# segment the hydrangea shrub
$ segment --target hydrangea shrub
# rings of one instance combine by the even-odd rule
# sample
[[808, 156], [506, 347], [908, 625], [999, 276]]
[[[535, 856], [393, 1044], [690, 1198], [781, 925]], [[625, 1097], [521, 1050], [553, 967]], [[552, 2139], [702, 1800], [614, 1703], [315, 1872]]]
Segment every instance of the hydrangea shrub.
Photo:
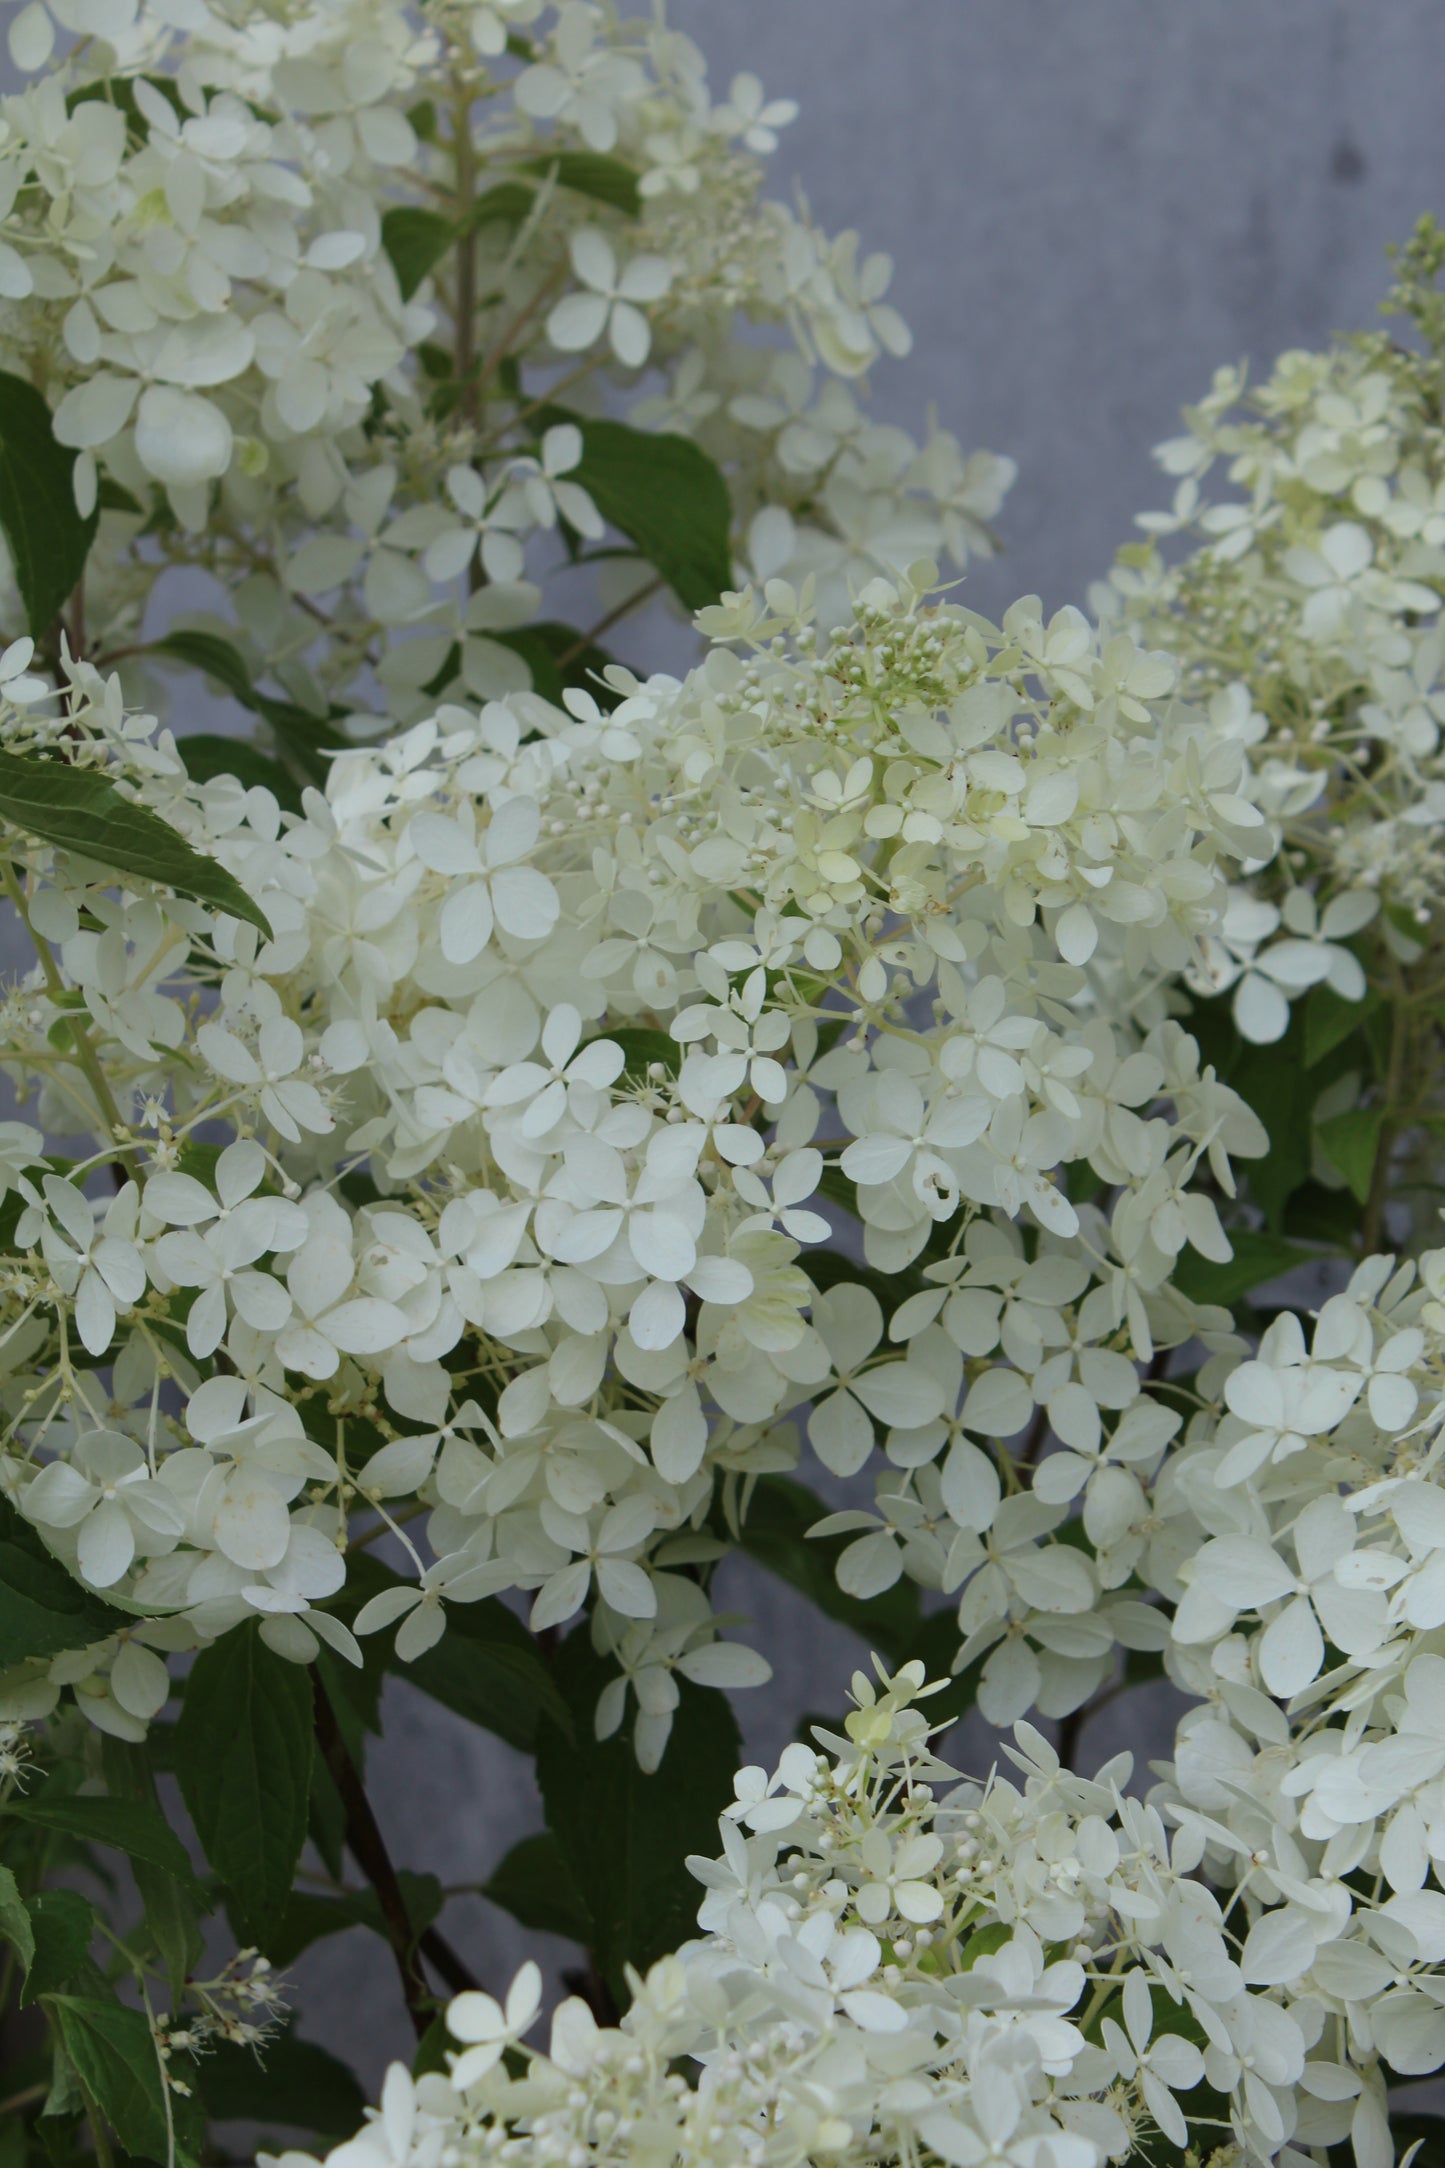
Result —
[[[1125, 557], [1099, 624], [1026, 595], [992, 624], [950, 582], [989, 538], [1010, 465], [868, 421], [863, 374], [908, 344], [879, 259], [762, 193], [762, 164], [793, 109], [744, 75], [717, 104], [689, 40], [584, 0], [310, 1], [289, 11], [30, 0], [10, 26], [29, 87], [2, 103], [0, 874], [21, 963], [5, 990], [0, 1202], [0, 1939], [22, 2042], [5, 2081], [7, 2163], [217, 2160], [237, 2118], [361, 2168], [514, 2162], [1103, 2168], [1103, 2162], [1385, 2168], [1420, 2134], [1395, 2090], [1445, 2063], [1441, 1405], [1445, 1264], [1404, 1176], [1429, 1129], [1433, 620], [1430, 234], [1404, 267], [1425, 354], [1368, 343], [1287, 367], [1250, 422], [1202, 410], [1172, 523], [1209, 541]], [[503, 1981], [439, 1930], [440, 1882], [396, 1869], [365, 1789], [400, 1682], [534, 1758], [543, 1825], [495, 1870], [486, 1897], [581, 1952], [543, 2055], [539, 1966]], [[717, 1578], [743, 1550], [875, 1649], [843, 1724], [744, 1767], [730, 1697], [771, 1677]], [[363, 1923], [416, 2033], [368, 2110], [354, 2075], [290, 2024], [283, 1973], [309, 1941]], [[1083, 1771], [1088, 1720], [1117, 1695], [1165, 1677], [1187, 1702], [1168, 1757]], [[1001, 1734], [992, 1770], [958, 1771], [939, 1733], [970, 1708]], [[694, 630], [692, 667], [646, 669], [656, 597]], [[1335, 1271], [1315, 1314], [1273, 1300], [1267, 1283], [1308, 1255]], [[1252, 504], [1201, 512], [1192, 473], [1224, 451]], [[246, 738], [178, 727], [208, 683], [255, 724]], [[1374, 857], [1368, 810], [1388, 800], [1401, 844]]]

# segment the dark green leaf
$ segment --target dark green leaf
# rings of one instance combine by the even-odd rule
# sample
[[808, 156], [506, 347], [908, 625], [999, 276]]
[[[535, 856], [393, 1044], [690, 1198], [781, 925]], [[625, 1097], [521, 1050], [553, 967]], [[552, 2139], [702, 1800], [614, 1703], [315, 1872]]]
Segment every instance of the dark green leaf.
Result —
[[635, 170], [613, 157], [589, 151], [558, 151], [523, 161], [523, 169], [543, 177], [554, 176], [561, 186], [601, 202], [630, 216], [637, 216], [640, 210], [639, 177]]
[[507, 181], [496, 184], [482, 193], [473, 205], [469, 219], [470, 227], [479, 230], [491, 224], [501, 224], [514, 229], [522, 224], [536, 203], [536, 192], [530, 185], [514, 181]]
[[[524, 1753], [532, 1753], [541, 1715], [564, 1727], [571, 1719], [530, 1632], [496, 1598], [447, 1606], [447, 1632], [439, 1643], [409, 1663], [394, 1657], [391, 1635], [379, 1636], [388, 1670], [469, 1721], [490, 1730]], [[348, 1623], [364, 1600], [398, 1584], [398, 1577], [377, 1560], [355, 1560], [344, 1597], [334, 1607]]]
[[[376, 1893], [369, 1888], [332, 1898], [300, 1890], [292, 1893], [280, 1923], [273, 1931], [267, 1954], [276, 1968], [289, 1967], [303, 1950], [320, 1940], [358, 1926], [368, 1928], [385, 1939], [388, 1931]], [[397, 1878], [412, 1931], [418, 1938], [437, 1917], [445, 1900], [442, 1885], [435, 1875], [400, 1869]]]
[[261, 752], [249, 740], [228, 738], [217, 734], [201, 733], [184, 736], [179, 745], [190, 779], [203, 783], [221, 776], [234, 776], [244, 788], [262, 786], [270, 790], [285, 810], [299, 812], [301, 801], [296, 783], [279, 762]]
[[80, 579], [97, 524], [96, 512], [82, 520], [75, 506], [72, 479], [75, 453], [57, 444], [45, 399], [24, 378], [0, 371], [0, 523], [8, 543], [29, 632], [38, 637], [46, 631]]
[[225, 637], [202, 630], [182, 627], [173, 629], [151, 645], [147, 652], [184, 663], [202, 672], [243, 704], [249, 705], [252, 698], [251, 674], [238, 650]]
[[588, 1948], [592, 1937], [592, 1923], [585, 1903], [576, 1887], [557, 1839], [550, 1829], [525, 1838], [511, 1848], [482, 1889], [483, 1896], [504, 1909], [528, 1930], [560, 1935]]
[[1352, 1110], [1320, 1123], [1316, 1131], [1322, 1149], [1332, 1165], [1343, 1175], [1357, 1201], [1363, 1204], [1369, 1195], [1385, 1114], [1384, 1108], [1377, 1106]]
[[106, 1845], [187, 1883], [193, 1879], [190, 1863], [182, 1843], [158, 1807], [136, 1800], [61, 1793], [53, 1782], [32, 1798], [13, 1797], [5, 1803], [4, 1814], [28, 1824], [84, 1843]]
[[674, 434], [641, 432], [619, 422], [581, 416], [560, 408], [548, 408], [540, 419], [543, 427], [562, 421], [573, 421], [583, 434], [583, 457], [567, 477], [587, 488], [603, 518], [625, 535], [674, 591], [687, 609], [696, 610], [715, 602], [732, 585], [731, 506], [726, 480], [717, 465], [694, 441]]
[[247, 921], [270, 939], [270, 922], [242, 885], [220, 864], [197, 853], [174, 828], [149, 808], [124, 800], [108, 777], [97, 770], [77, 768], [63, 760], [0, 752], [0, 815], [23, 832], [81, 855], [109, 871], [139, 877]]
[[534, 690], [554, 705], [561, 705], [563, 692], [573, 686], [587, 690], [602, 709], [610, 710], [621, 697], [598, 679], [613, 658], [602, 647], [588, 641], [573, 628], [559, 622], [548, 621], [488, 635], [492, 639], [519, 655], [528, 666]]
[[625, 1056], [624, 1076], [632, 1083], [641, 1084], [648, 1081], [648, 1070], [659, 1064], [668, 1077], [676, 1078], [680, 1068], [683, 1051], [681, 1044], [664, 1031], [642, 1026], [625, 1026], [605, 1030], [593, 1036], [620, 1046]]
[[1369, 989], [1360, 1001], [1347, 1001], [1327, 985], [1321, 984], [1311, 990], [1305, 1003], [1305, 1063], [1313, 1068], [1339, 1045], [1352, 1036], [1381, 1005], [1382, 997], [1376, 989]]
[[384, 213], [381, 224], [383, 247], [396, 273], [403, 299], [409, 299], [456, 241], [457, 229], [451, 220], [422, 207], [398, 206]]
[[[200, 629], [176, 628], [147, 650], [199, 669], [267, 724], [284, 759], [302, 780], [323, 787], [330, 766], [324, 755], [348, 742], [334, 726], [335, 715], [319, 716], [296, 704], [256, 691], [241, 653], [222, 636]], [[240, 772], [243, 781], [251, 779], [232, 762], [212, 772]], [[184, 756], [189, 766], [195, 738], [184, 739]], [[282, 795], [270, 773], [255, 776]], [[284, 801], [294, 807], [300, 801], [293, 785]]]
[[537, 1746], [537, 1774], [549, 1825], [593, 1924], [592, 1956], [620, 2007], [628, 2000], [624, 1964], [644, 1968], [684, 1939], [695, 1919], [702, 1892], [684, 1865], [689, 1853], [716, 1854], [718, 1815], [731, 1798], [738, 1757], [738, 1728], [724, 1695], [683, 1682], [669, 1745], [658, 1772], [647, 1776], [638, 1766], [627, 1725], [619, 1735], [600, 1743], [593, 1732], [596, 1700], [612, 1669], [591, 1647], [589, 1630], [583, 1624], [557, 1650], [553, 1670], [572, 1710], [572, 1738], [548, 1723], [540, 1728]]
[[188, 1678], [186, 1697], [174, 1741], [175, 1772], [208, 1861], [225, 1884], [252, 1939], [269, 1951], [269, 1938], [283, 1918], [306, 1832], [313, 1739], [312, 1688], [306, 1670], [274, 1654], [261, 1639], [256, 1621], [232, 1629], [198, 1656]]
[[785, 1476], [763, 1476], [757, 1482], [741, 1527], [741, 1547], [761, 1564], [808, 1598], [822, 1613], [853, 1630], [867, 1646], [897, 1665], [916, 1655], [920, 1624], [918, 1593], [914, 1584], [904, 1579], [880, 1596], [860, 1601], [838, 1587], [835, 1572], [836, 1557], [851, 1537], [809, 1539], [807, 1529], [825, 1516], [829, 1508], [807, 1487]]
[[34, 1934], [35, 1954], [20, 2000], [23, 2006], [65, 1988], [84, 1964], [96, 1932], [96, 1916], [93, 1906], [80, 1894], [65, 1888], [42, 1892], [27, 1901]]
[[337, 2140], [351, 2136], [362, 2124], [367, 2101], [358, 2081], [346, 2065], [317, 2044], [299, 2038], [290, 2030], [272, 2039], [260, 2052], [238, 2044], [225, 2043], [208, 2052], [200, 2068], [202, 2092], [210, 2115], [218, 2121], [243, 2120], [319, 2134]]
[[1418, 2144], [1419, 2150], [1414, 2157], [1413, 2168], [1445, 2168], [1445, 2116], [1408, 2112], [1391, 2113], [1390, 2130], [1394, 2140], [1396, 2161], [1401, 2160], [1409, 2147]]
[[35, 1940], [32, 1920], [13, 1873], [4, 1865], [0, 1865], [0, 1937], [12, 1947], [18, 1960], [22, 1981], [28, 1971], [35, 1955]]
[[[203, 1952], [200, 1892], [188, 1871], [183, 1879], [148, 1861], [133, 1858], [133, 1869], [154, 1948], [167, 1970], [173, 2004], [178, 2005], [185, 1986]], [[143, 1746], [108, 1737], [102, 1741], [102, 1761], [108, 1788], [114, 1798], [140, 1801], [158, 1815], [162, 1814], [152, 1769], [161, 1740], [159, 1727], [153, 1726]]]
[[1235, 1257], [1227, 1263], [1217, 1263], [1190, 1249], [1181, 1253], [1173, 1276], [1175, 1284], [1192, 1300], [1230, 1307], [1244, 1295], [1310, 1258], [1312, 1253], [1297, 1244], [1265, 1232], [1234, 1228], [1228, 1230]]
[[168, 2127], [159, 2065], [148, 2022], [142, 2013], [99, 1998], [55, 1995], [47, 2003], [68, 2054], [83, 2085], [128, 2151], [162, 2162], [168, 2155]]
[[34, 1657], [48, 1657], [105, 1639], [128, 1622], [127, 1617], [82, 1587], [46, 1549], [39, 1535], [4, 1497], [0, 1495], [0, 1669]]

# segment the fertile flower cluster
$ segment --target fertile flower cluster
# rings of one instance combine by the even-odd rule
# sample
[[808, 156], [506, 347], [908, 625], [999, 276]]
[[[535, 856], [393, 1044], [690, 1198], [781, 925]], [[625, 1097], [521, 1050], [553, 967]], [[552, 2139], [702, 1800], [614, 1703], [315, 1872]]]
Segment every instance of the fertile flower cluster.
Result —
[[[1387, 306], [1414, 319], [1424, 343], [1410, 346], [1381, 332], [1340, 339], [1323, 353], [1287, 352], [1259, 388], [1247, 391], [1241, 367], [1218, 369], [1207, 397], [1186, 412], [1187, 434], [1159, 447], [1156, 457], [1177, 482], [1171, 510], [1140, 519], [1154, 538], [1189, 537], [1193, 553], [1172, 562], [1153, 541], [1122, 550], [1110, 583], [1093, 597], [1102, 617], [1179, 656], [1184, 688], [1249, 749], [1258, 800], [1283, 830], [1284, 849], [1234, 891], [1222, 926], [1184, 976], [1197, 993], [1232, 992], [1234, 1021], [1246, 1039], [1271, 1044], [1286, 1033], [1292, 1003], [1318, 985], [1351, 1003], [1364, 998], [1368, 980], [1388, 988], [1439, 977], [1432, 957], [1445, 880], [1437, 833], [1445, 810], [1441, 602], [1445, 592], [1445, 457], [1438, 418], [1445, 328], [1434, 283], [1445, 256], [1445, 236], [1427, 219], [1400, 257], [1401, 281]], [[1212, 499], [1205, 479], [1221, 468], [1240, 494]]]
[[[907, 351], [907, 328], [883, 299], [891, 265], [762, 193], [763, 162], [796, 109], [742, 74], [715, 103], [697, 47], [662, 20], [580, 0], [456, 0], [410, 9], [396, 0], [323, 0], [290, 9], [73, 0], [54, 14], [80, 41], [57, 60], [50, 12], [35, 0], [10, 22], [11, 57], [39, 79], [0, 105], [0, 365], [40, 390], [75, 461], [77, 505], [101, 522], [87, 577], [82, 635], [93, 658], [124, 651], [132, 697], [156, 697], [137, 650], [150, 593], [167, 565], [197, 565], [213, 577], [244, 672], [277, 682], [312, 732], [383, 694], [393, 718], [416, 719], [449, 694], [481, 700], [529, 686], [550, 658], [539, 579], [563, 579], [585, 608], [589, 575], [565, 577], [611, 521], [645, 549], [648, 520], [636, 430], [694, 442], [729, 476], [738, 546], [763, 574], [815, 575], [840, 615], [852, 586], [919, 555], [984, 553], [1011, 463], [870, 423], [851, 388], [880, 354]], [[658, 582], [614, 546], [600, 551], [608, 621]], [[666, 574], [689, 608], [705, 597], [675, 564]], [[774, 342], [736, 335], [740, 319], [775, 328]]]
[[[1382, 2058], [1403, 2076], [1433, 2070], [1445, 2059], [1445, 2021], [1431, 1989], [1445, 1898], [1406, 1873], [1404, 1894], [1371, 1898], [1358, 1812], [1292, 1831], [1270, 1796], [1233, 1781], [1198, 1734], [1183, 1795], [1168, 1781], [1148, 1803], [1124, 1795], [1131, 1757], [1121, 1755], [1089, 1781], [1066, 1769], [1038, 1731], [1020, 1724], [1009, 1757], [1024, 1777], [965, 1784], [931, 1750], [923, 1666], [912, 1662], [878, 1689], [857, 1673], [844, 1738], [818, 1729], [819, 1752], [793, 1744], [775, 1772], [740, 1770], [719, 1859], [690, 1862], [706, 1889], [697, 1939], [651, 1968], [617, 2030], [599, 2029], [582, 2001], [565, 2001], [554, 2014], [549, 2052], [504, 2059], [537, 2020], [538, 1968], [523, 1967], [502, 2009], [490, 1996], [467, 1992], [450, 2005], [448, 2075], [390, 2070], [377, 2119], [328, 2157], [334, 2168], [422, 2168], [432, 2162], [748, 2164], [927, 2162], [1095, 2168], [1166, 2142], [1198, 2158], [1309, 2161], [1312, 2151], [1350, 2137], [1361, 2166], [1391, 2161]], [[1207, 1855], [1236, 1885], [1223, 1904], [1197, 1872]], [[1257, 1689], [1253, 1698], [1288, 1738], [1289, 1720]], [[1185, 1802], [1213, 1783], [1217, 1815]]]
[[[297, 1661], [357, 1645], [335, 1610], [355, 1521], [395, 1528], [417, 1575], [365, 1605], [356, 1632], [395, 1627], [406, 1659], [443, 1634], [446, 1604], [520, 1588], [540, 1630], [583, 1610], [622, 1671], [602, 1718], [614, 1728], [634, 1683], [643, 1761], [661, 1754], [680, 1671], [715, 1685], [765, 1674], [750, 1651], [715, 1649], [697, 1577], [745, 1509], [751, 1478], [797, 1456], [784, 1416], [808, 1403], [812, 1449], [840, 1477], [885, 1449], [878, 1525], [844, 1552], [843, 1585], [872, 1594], [906, 1571], [959, 1597], [964, 1661], [992, 1647], [981, 1703], [995, 1720], [1082, 1703], [1124, 1645], [1157, 1647], [1159, 1621], [1127, 1594], [1130, 1501], [1179, 1425], [1139, 1370], [1201, 1321], [1170, 1281], [1181, 1250], [1229, 1256], [1199, 1165], [1228, 1191], [1231, 1153], [1261, 1151], [1263, 1131], [1171, 1022], [1137, 1045], [1090, 989], [1176, 970], [1222, 908], [1221, 861], [1262, 845], [1239, 746], [1169, 698], [1173, 665], [1022, 602], [1001, 627], [876, 582], [824, 652], [791, 590], [732, 598], [712, 629], [768, 642], [747, 662], [722, 645], [684, 682], [613, 675], [610, 715], [582, 693], [445, 710], [378, 750], [341, 753], [299, 817], [229, 779], [194, 785], [172, 738], [148, 736], [83, 666], [61, 716], [14, 708], [13, 733], [125, 778], [260, 905], [271, 934], [42, 849], [16, 898], [40, 957], [8, 1013], [9, 1062], [36, 1086], [44, 1129], [129, 1139], [45, 1168], [39, 1130], [12, 1128], [8, 1493], [88, 1586], [119, 1592], [148, 1621], [114, 1643], [10, 1674], [0, 1707], [31, 1716], [71, 1683], [100, 1723], [136, 1738], [167, 1692], [161, 1657], [259, 1613], [269, 1645]], [[830, 1235], [817, 1192], [857, 1210], [868, 1264], [809, 1278], [806, 1247]], [[1000, 1441], [1048, 1423], [1072, 1454], [1029, 1487]], [[1083, 1488], [1114, 1543], [1100, 1564], [1056, 1534]], [[102, 1204], [82, 1188], [98, 1156], [122, 1185]], [[909, 1297], [885, 1322], [868, 1270]], [[428, 1562], [404, 1524], [425, 1511]]]

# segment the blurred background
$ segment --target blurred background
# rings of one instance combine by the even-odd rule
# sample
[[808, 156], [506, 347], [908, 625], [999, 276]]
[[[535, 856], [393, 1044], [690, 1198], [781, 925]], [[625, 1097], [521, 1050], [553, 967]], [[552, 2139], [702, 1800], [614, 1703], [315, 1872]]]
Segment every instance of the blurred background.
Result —
[[[878, 371], [872, 411], [917, 431], [930, 404], [965, 443], [1012, 455], [1020, 476], [999, 520], [1007, 555], [971, 570], [962, 598], [992, 615], [1022, 592], [1082, 603], [1139, 511], [1168, 501], [1148, 455], [1222, 362], [1247, 360], [1257, 374], [1280, 350], [1373, 322], [1388, 276], [1383, 252], [1426, 208], [1445, 212], [1439, 85], [1445, 80], [1445, 7], [1420, 0], [886, 0], [670, 0], [669, 17], [703, 46], [718, 96], [741, 68], [802, 107], [773, 163], [774, 187], [800, 186], [827, 230], [853, 226], [897, 265], [891, 296], [914, 330], [913, 355]], [[372, 1798], [397, 1865], [431, 1869], [452, 1886], [478, 1883], [539, 1817], [529, 1764], [403, 1687], [389, 1688], [387, 1746], [373, 1760]], [[850, 1671], [867, 1653], [756, 1569], [729, 1565], [722, 1599], [753, 1619], [747, 1633], [776, 1665], [774, 1687], [737, 1700], [747, 1754], [771, 1763], [805, 1711], [839, 1710]], [[359, 1930], [310, 1952], [295, 1968], [304, 2031], [351, 2061], [372, 2095], [388, 2054], [409, 2037], [391, 1968], [379, 1944]], [[474, 1971], [494, 1989], [529, 1951], [549, 1960], [554, 1984], [574, 1953], [524, 1932], [477, 1896], [457, 1895], [441, 1924]], [[1127, 1744], [1144, 1762], [1168, 1750], [1168, 1708], [1153, 1689], [1114, 1706], [1084, 1740], [1087, 1763]], [[984, 1770], [996, 1749], [980, 1723], [950, 1749], [955, 1764]]]

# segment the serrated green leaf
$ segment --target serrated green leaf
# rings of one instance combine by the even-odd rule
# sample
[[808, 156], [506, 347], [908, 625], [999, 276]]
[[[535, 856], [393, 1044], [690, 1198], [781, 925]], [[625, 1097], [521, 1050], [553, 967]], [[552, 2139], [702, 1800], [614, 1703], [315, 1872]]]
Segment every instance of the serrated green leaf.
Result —
[[1309, 1261], [1313, 1253], [1299, 1245], [1263, 1231], [1229, 1229], [1229, 1238], [1235, 1254], [1231, 1262], [1213, 1262], [1190, 1249], [1180, 1254], [1173, 1276], [1175, 1284], [1192, 1300], [1231, 1307], [1239, 1298], [1301, 1263]]
[[186, 1697], [174, 1737], [174, 1769], [207, 1859], [233, 1899], [250, 1936], [264, 1949], [284, 1916], [297, 1863], [305, 1841], [313, 1745], [312, 1687], [306, 1670], [274, 1654], [260, 1638], [258, 1624], [252, 1621], [232, 1629], [198, 1656], [188, 1678]]
[[19, 830], [85, 857], [110, 872], [136, 876], [250, 923], [270, 940], [270, 922], [243, 886], [222, 865], [197, 853], [174, 828], [149, 808], [124, 799], [106, 775], [97, 770], [78, 768], [63, 760], [0, 752], [0, 816]]
[[409, 299], [458, 238], [454, 221], [422, 207], [398, 206], [384, 212], [381, 223], [382, 245], [396, 273], [403, 299]]
[[54, 1782], [33, 1797], [11, 1797], [0, 1812], [24, 1823], [87, 1843], [108, 1846], [190, 1884], [193, 1879], [190, 1862], [182, 1843], [158, 1808], [142, 1801], [57, 1792]]
[[1325, 983], [1311, 989], [1304, 1005], [1305, 1021], [1305, 1063], [1312, 1068], [1358, 1030], [1381, 1005], [1383, 996], [1375, 989], [1368, 989], [1360, 1001], [1347, 1001]]
[[56, 1994], [46, 2004], [80, 2080], [128, 2152], [163, 2161], [167, 2158], [169, 2132], [158, 2058], [148, 2022], [142, 2014], [115, 2001]]
[[683, 1940], [695, 1920], [701, 1892], [684, 1865], [688, 1854], [717, 1851], [717, 1816], [731, 1798], [739, 1745], [736, 1722], [725, 1696], [680, 1680], [680, 1697], [667, 1750], [657, 1773], [645, 1775], [638, 1766], [627, 1725], [621, 1735], [599, 1743], [593, 1730], [597, 1695], [613, 1672], [593, 1648], [585, 1623], [555, 1653], [553, 1672], [572, 1712], [572, 1738], [548, 1723], [538, 1732], [537, 1774], [549, 1825], [592, 1922], [592, 1956], [620, 2007], [626, 2000], [625, 1963], [642, 1969]]
[[26, 629], [36, 638], [45, 633], [81, 578], [97, 524], [96, 512], [82, 520], [75, 506], [72, 477], [76, 453], [56, 443], [49, 407], [39, 392], [23, 378], [0, 371], [0, 517], [26, 616]]
[[65, 1988], [84, 1965], [96, 1932], [96, 1913], [89, 1901], [77, 1892], [65, 1888], [41, 1892], [28, 1900], [27, 1908], [34, 1933], [34, 1955], [20, 1999], [22, 2007]]
[[85, 1589], [47, 1549], [39, 1535], [7, 1500], [0, 1495], [0, 1670], [34, 1657], [49, 1657], [103, 1640], [127, 1623], [126, 1615]]
[[587, 1906], [576, 1886], [556, 1836], [549, 1829], [523, 1839], [506, 1854], [482, 1889], [482, 1895], [502, 1908], [528, 1930], [559, 1935], [589, 1948], [594, 1930]]
[[1385, 1116], [1385, 1108], [1378, 1106], [1351, 1110], [1317, 1125], [1316, 1133], [1325, 1156], [1344, 1178], [1357, 1201], [1362, 1204], [1368, 1199]]
[[732, 585], [731, 504], [726, 480], [717, 464], [692, 440], [675, 434], [642, 432], [620, 422], [584, 416], [550, 406], [539, 419], [542, 427], [569, 421], [582, 431], [583, 458], [567, 477], [587, 489], [604, 519], [628, 538], [691, 612], [713, 603]]
[[0, 1863], [0, 1937], [14, 1949], [23, 1983], [34, 1958], [35, 1944], [33, 1922], [14, 1876], [10, 1869]]
[[261, 2050], [226, 2042], [208, 2051], [200, 2067], [201, 2090], [210, 2115], [217, 2121], [244, 2120], [272, 2127], [294, 2128], [335, 2140], [347, 2139], [362, 2125], [367, 2100], [355, 2075], [329, 2051], [288, 2031], [272, 2038]]
[[634, 217], [640, 213], [639, 174], [620, 160], [602, 153], [572, 150], [552, 152], [523, 161], [523, 170], [544, 177], [554, 177], [561, 186]]

